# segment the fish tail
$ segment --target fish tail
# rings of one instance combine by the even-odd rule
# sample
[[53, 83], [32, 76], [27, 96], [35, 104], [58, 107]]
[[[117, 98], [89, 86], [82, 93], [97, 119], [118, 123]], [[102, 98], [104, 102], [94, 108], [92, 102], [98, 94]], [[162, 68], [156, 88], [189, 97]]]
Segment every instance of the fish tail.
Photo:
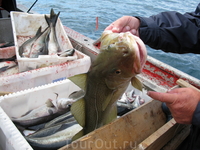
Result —
[[58, 17], [60, 13], [59, 11], [58, 14], [55, 14], [54, 10], [52, 9], [51, 8], [50, 16], [51, 17], [49, 17], [45, 15], [45, 19], [49, 27], [50, 26], [52, 25], [54, 28], [56, 25], [56, 24]]
[[41, 35], [42, 31], [41, 32], [42, 28], [41, 26], [40, 26], [37, 31], [36, 33], [36, 37], [37, 36]]
[[72, 137], [72, 141], [74, 141], [82, 137], [83, 135], [84, 137], [84, 130], [83, 129], [80, 131]]

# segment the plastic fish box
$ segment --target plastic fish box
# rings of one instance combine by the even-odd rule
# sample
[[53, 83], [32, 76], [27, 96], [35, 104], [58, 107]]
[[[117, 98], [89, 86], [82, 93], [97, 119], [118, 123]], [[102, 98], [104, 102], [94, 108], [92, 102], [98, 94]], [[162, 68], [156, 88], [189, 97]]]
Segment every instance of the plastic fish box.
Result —
[[[176, 139], [174, 144], [168, 144], [171, 145], [177, 145], [177, 142], [181, 141], [177, 136], [178, 135], [182, 136], [182, 134], [177, 134], [184, 129], [185, 129], [185, 125], [177, 124], [174, 119], [172, 119], [166, 123], [166, 117], [162, 109], [162, 103], [158, 101], [154, 100], [150, 100], [150, 101], [133, 110], [112, 122], [102, 127], [97, 129], [92, 132], [73, 142], [72, 143], [62, 147], [58, 150], [86, 150], [90, 149], [97, 150], [102, 150], [109, 149], [113, 150], [118, 149], [135, 149], [139, 150], [150, 149], [152, 150], [157, 149], [161, 149], [168, 142], [174, 138], [180, 140], [178, 141]], [[79, 91], [80, 88], [67, 79], [62, 81], [46, 85], [41, 86], [7, 95], [3, 97], [0, 97], [0, 149], [7, 150], [34, 150], [30, 145], [25, 139], [17, 128], [11, 120], [10, 117], [19, 117], [27, 112], [44, 104], [49, 99], [55, 100], [57, 97], [56, 93], [58, 94], [58, 98], [66, 98], [75, 91]]]
[[[36, 33], [39, 27], [41, 27], [43, 32], [48, 26], [48, 25], [45, 19], [45, 15], [43, 14], [30, 14], [22, 12], [11, 12], [11, 19], [13, 31], [14, 40], [15, 44], [15, 49], [20, 72], [39, 68], [43, 66], [55, 65], [63, 63], [67, 61], [76, 59], [76, 54], [72, 56], [64, 57], [60, 57], [56, 54], [48, 55], [41, 55], [40, 54], [38, 58], [29, 58], [21, 57], [19, 54], [19, 47], [26, 41], [30, 38], [35, 36]], [[71, 49], [73, 48], [71, 42], [70, 42], [66, 33], [63, 27], [61, 20], [58, 18], [55, 29], [58, 42], [59, 45], [62, 51], [66, 50]]]
[[33, 150], [32, 148], [19, 131], [13, 123], [10, 118], [11, 117], [19, 117], [27, 112], [44, 104], [48, 99], [52, 99], [53, 100], [57, 98], [56, 92], [58, 94], [58, 98], [66, 98], [72, 93], [81, 89], [73, 83], [67, 79], [66, 80], [60, 81], [58, 82], [45, 85], [31, 89], [30, 89], [4, 96], [5, 97], [0, 97], [0, 149], [3, 150]]
[[0, 91], [7, 92], [15, 92], [35, 87], [54, 82], [65, 79], [71, 76], [83, 73], [86, 73], [89, 69], [91, 62], [90, 57], [78, 51], [76, 51], [76, 53], [78, 57], [78, 59], [57, 65], [36, 69], [8, 76], [0, 78]]

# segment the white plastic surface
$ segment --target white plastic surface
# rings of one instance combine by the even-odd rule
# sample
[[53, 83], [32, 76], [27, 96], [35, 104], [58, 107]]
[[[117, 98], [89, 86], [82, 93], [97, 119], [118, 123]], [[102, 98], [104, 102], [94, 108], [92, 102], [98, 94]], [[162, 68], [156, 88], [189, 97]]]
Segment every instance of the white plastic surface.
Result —
[[77, 60], [67, 62], [59, 65], [55, 65], [47, 67], [32, 70], [17, 74], [12, 75], [5, 77], [1, 77], [0, 80], [0, 91], [9, 92], [15, 92], [35, 87], [54, 82], [65, 79], [71, 76], [83, 73], [86, 73], [89, 69], [91, 62], [90, 57], [78, 51], [76, 51], [78, 58]]
[[[44, 14], [30, 14], [22, 12], [11, 12], [11, 19], [13, 31], [14, 40], [15, 44], [15, 49], [19, 67], [19, 71], [21, 72], [25, 71], [39, 68], [42, 66], [47, 66], [59, 64], [63, 63], [70, 60], [74, 60], [78, 58], [77, 57], [76, 53], [72, 56], [64, 57], [60, 57], [56, 54], [52, 55], [41, 55], [40, 54], [38, 58], [25, 58], [20, 56], [19, 53], [19, 47], [27, 40], [31, 37], [35, 36], [35, 35], [37, 31], [40, 26], [42, 27], [42, 32], [45, 28], [49, 27], [48, 26], [45, 19]], [[73, 48], [71, 43], [63, 27], [61, 20], [58, 18], [55, 29], [56, 31], [56, 35], [61, 51], [67, 50]]]
[[10, 117], [19, 117], [24, 114], [28, 111], [38, 107], [44, 104], [49, 98], [53, 100], [57, 99], [56, 98], [56, 93], [58, 94], [58, 98], [66, 98], [72, 93], [81, 89], [73, 83], [67, 79], [62, 81], [30, 89], [1, 97], [0, 98], [0, 149], [7, 150], [20, 150], [32, 150], [31, 146], [28, 143], [13, 123], [9, 118]]

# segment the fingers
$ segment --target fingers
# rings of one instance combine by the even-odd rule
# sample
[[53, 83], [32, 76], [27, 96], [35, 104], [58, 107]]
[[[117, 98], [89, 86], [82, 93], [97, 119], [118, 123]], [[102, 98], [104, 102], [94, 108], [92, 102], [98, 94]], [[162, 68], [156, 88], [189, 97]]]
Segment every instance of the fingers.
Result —
[[177, 96], [175, 95], [177, 94], [171, 93], [163, 93], [151, 91], [149, 91], [148, 94], [150, 97], [156, 100], [158, 100], [162, 102], [170, 103], [170, 104], [174, 102], [175, 101]]

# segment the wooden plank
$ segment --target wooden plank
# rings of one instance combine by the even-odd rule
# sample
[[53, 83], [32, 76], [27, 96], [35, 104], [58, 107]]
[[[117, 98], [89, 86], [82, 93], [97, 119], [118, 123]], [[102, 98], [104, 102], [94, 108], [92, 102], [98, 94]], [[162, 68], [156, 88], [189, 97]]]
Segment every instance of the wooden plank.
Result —
[[185, 139], [189, 134], [190, 133], [190, 129], [191, 125], [185, 125], [185, 126], [180, 132], [176, 134], [176, 136], [165, 145], [161, 150], [176, 150], [178, 147]]
[[172, 119], [164, 125], [151, 135], [143, 141], [138, 145], [137, 150], [149, 150], [160, 149], [166, 144], [178, 133], [183, 129], [186, 125], [175, 123], [177, 122], [173, 119]]
[[189, 83], [181, 79], [179, 79], [175, 82], [182, 87], [190, 87], [194, 89], [195, 89], [200, 92], [200, 90]]
[[79, 139], [73, 142], [69, 145], [64, 146], [59, 150], [75, 150], [82, 149], [103, 150], [108, 149], [112, 150], [117, 149], [121, 149], [123, 150], [136, 148], [136, 145], [145, 139], [163, 125], [165, 124], [166, 120], [165, 114], [163, 112], [161, 106], [162, 103], [158, 101], [154, 100], [151, 101], [119, 118], [115, 121], [98, 129]]

